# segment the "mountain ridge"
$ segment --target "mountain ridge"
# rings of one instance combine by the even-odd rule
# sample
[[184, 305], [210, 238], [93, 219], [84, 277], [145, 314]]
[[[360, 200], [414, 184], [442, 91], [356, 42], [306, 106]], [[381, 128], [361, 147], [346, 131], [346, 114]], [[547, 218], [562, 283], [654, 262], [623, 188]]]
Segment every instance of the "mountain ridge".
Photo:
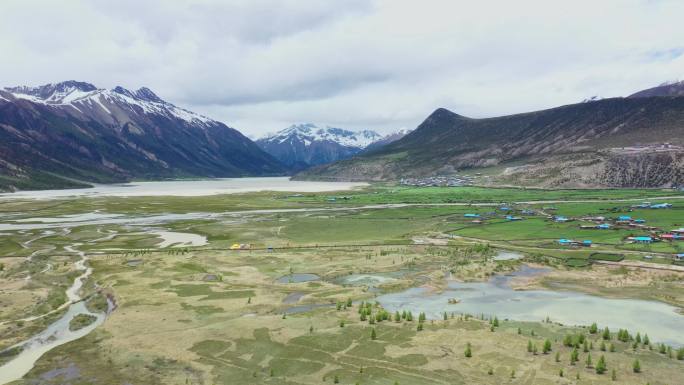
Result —
[[[312, 169], [299, 174], [298, 178], [353, 180], [395, 180], [405, 177], [420, 177], [432, 175], [447, 175], [468, 170], [500, 168], [493, 178], [479, 181], [484, 184], [492, 182], [547, 187], [650, 187], [684, 185], [684, 151], [680, 150], [684, 143], [684, 97], [635, 97], [602, 99], [587, 103], [577, 103], [544, 110], [491, 118], [475, 119], [462, 116], [443, 108], [436, 109], [410, 134], [399, 140], [367, 154], [361, 154], [351, 159]], [[667, 148], [661, 148], [665, 143], [669, 143]]]
[[78, 181], [97, 183], [120, 182], [136, 178], [151, 179], [189, 177], [227, 177], [269, 175], [282, 175], [286, 170], [276, 159], [265, 153], [238, 131], [210, 118], [176, 106], [162, 99], [146, 86], [132, 92], [120, 86], [110, 90], [98, 88], [89, 83], [72, 81], [33, 87], [9, 87], [0, 89], [0, 190], [83, 186]]

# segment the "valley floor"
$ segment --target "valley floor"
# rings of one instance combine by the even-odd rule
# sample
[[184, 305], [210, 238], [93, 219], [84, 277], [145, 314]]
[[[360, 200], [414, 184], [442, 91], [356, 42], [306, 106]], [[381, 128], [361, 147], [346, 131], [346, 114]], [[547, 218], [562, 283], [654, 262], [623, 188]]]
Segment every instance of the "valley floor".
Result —
[[[684, 248], [684, 241], [633, 244], [626, 238], [645, 234], [645, 230], [628, 226], [605, 230], [593, 229], [587, 217], [629, 215], [663, 231], [684, 227], [684, 195], [668, 190], [537, 190], [476, 188], [420, 188], [374, 185], [361, 190], [303, 194], [270, 192], [192, 197], [82, 197], [51, 200], [4, 200], [0, 208], [0, 366], [27, 357], [33, 346], [21, 344], [65, 316], [71, 301], [83, 299], [87, 313], [102, 315], [102, 321], [83, 314], [66, 325], [83, 336], [45, 351], [14, 384], [419, 384], [676, 384], [684, 372], [684, 337], [666, 333], [668, 322], [679, 322], [684, 304], [684, 273], [672, 258]], [[630, 313], [608, 315], [585, 313], [574, 323], [575, 310], [543, 307], [534, 312], [515, 290], [585, 296], [600, 304], [624, 300], [625, 309], [662, 311], [662, 324], [637, 323], [618, 339], [618, 329], [626, 327]], [[465, 311], [477, 300], [457, 285], [487, 284], [512, 296], [512, 313]], [[592, 247], [560, 246], [558, 239], [592, 240]], [[632, 208], [644, 201], [672, 203], [668, 209]], [[568, 337], [577, 344], [578, 362], [570, 363], [575, 346], [567, 346]], [[85, 278], [76, 293], [67, 291], [81, 275]], [[600, 375], [595, 369], [603, 356], [608, 370]], [[599, 332], [591, 333], [588, 326], [600, 319]], [[400, 315], [411, 311], [412, 321]], [[632, 370], [637, 359], [642, 370]], [[551, 350], [542, 352], [547, 339]], [[611, 328], [606, 340], [603, 327]], [[553, 220], [562, 215], [568, 222]]]

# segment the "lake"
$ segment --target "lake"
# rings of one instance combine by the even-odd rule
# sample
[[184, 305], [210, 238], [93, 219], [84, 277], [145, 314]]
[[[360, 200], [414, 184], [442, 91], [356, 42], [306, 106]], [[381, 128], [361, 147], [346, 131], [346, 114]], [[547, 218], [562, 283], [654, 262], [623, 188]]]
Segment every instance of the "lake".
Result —
[[[521, 271], [515, 274], [495, 276], [487, 282], [471, 282], [467, 283], [451, 281], [443, 292], [437, 293], [421, 287], [409, 289], [401, 292], [383, 295], [376, 298], [389, 312], [409, 310], [415, 313], [425, 312], [427, 317], [433, 319], [440, 319], [445, 311], [449, 313], [496, 316], [500, 319], [509, 319], [521, 321], [542, 321], [548, 316], [553, 321], [568, 325], [589, 325], [594, 322], [603, 327], [607, 326], [614, 331], [621, 328], [627, 329], [632, 333], [648, 333], [651, 340], [678, 346], [684, 345], [683, 316], [677, 313], [677, 308], [661, 302], [630, 299], [619, 299], [605, 298], [572, 291], [528, 290], [513, 290], [508, 283], [516, 275], [526, 275], [539, 273], [525, 266]], [[459, 304], [448, 304], [450, 298], [460, 299]]]
[[367, 183], [345, 182], [293, 181], [288, 177], [258, 177], [254, 178], [224, 178], [200, 180], [182, 180], [143, 182], [136, 182], [117, 184], [96, 185], [92, 188], [49, 190], [23, 191], [11, 193], [0, 193], [0, 199], [8, 198], [13, 199], [51, 199], [71, 197], [91, 197], [110, 196], [123, 197], [146, 196], [202, 196], [264, 191], [295, 192], [321, 192], [347, 190], [368, 185]]

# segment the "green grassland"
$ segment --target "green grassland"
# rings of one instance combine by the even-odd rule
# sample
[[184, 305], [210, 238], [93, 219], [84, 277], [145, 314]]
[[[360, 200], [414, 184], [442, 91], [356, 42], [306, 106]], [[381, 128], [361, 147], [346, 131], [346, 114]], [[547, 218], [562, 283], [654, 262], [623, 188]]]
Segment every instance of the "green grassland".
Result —
[[[682, 195], [669, 190], [555, 190], [464, 188], [417, 188], [377, 185], [359, 190], [334, 193], [308, 193], [301, 196], [270, 192], [200, 197], [81, 198], [43, 201], [7, 201], [0, 205], [1, 223], [14, 223], [16, 219], [50, 218], [89, 212], [142, 216], [172, 213], [219, 213], [223, 215], [150, 223], [83, 223], [52, 228], [2, 231], [0, 291], [0, 348], [5, 348], [41, 330], [60, 313], [21, 323], [15, 321], [53, 311], [65, 302], [64, 290], [78, 273], [73, 265], [78, 256], [71, 248], [85, 252], [94, 273], [85, 284], [83, 296], [92, 296], [88, 305], [106, 309], [105, 294], [116, 300], [116, 308], [105, 322], [87, 336], [47, 352], [20, 383], [55, 384], [334, 384], [449, 384], [676, 384], [684, 370], [684, 361], [659, 352], [658, 347], [611, 340], [616, 351], [600, 351], [600, 336], [589, 334], [586, 328], [565, 326], [550, 322], [520, 322], [502, 319], [496, 328], [489, 321], [453, 315], [444, 320], [427, 320], [418, 331], [418, 320], [363, 322], [358, 312], [361, 301], [373, 301], [378, 291], [389, 292], [422, 285], [437, 291], [446, 285], [445, 270], [462, 280], [479, 280], [517, 268], [522, 261], [492, 261], [499, 248], [527, 255], [527, 262], [552, 266], [554, 273], [529, 283], [533, 287], [582, 291], [600, 296], [657, 300], [684, 308], [684, 274], [592, 265], [596, 253], [624, 255], [624, 262], [642, 261], [645, 254], [657, 255], [650, 263], [667, 269], [672, 255], [684, 244], [663, 242], [645, 246], [625, 243], [625, 237], [639, 233], [634, 230], [583, 230], [581, 217], [592, 215], [629, 215], [666, 230], [684, 224], [684, 200], [668, 197], [672, 210], [631, 210], [629, 206], [642, 200]], [[581, 350], [578, 364], [570, 365], [571, 349], [562, 343], [566, 334], [584, 334], [593, 344], [594, 365], [603, 354], [609, 372], [601, 374], [584, 363], [588, 354]], [[158, 249], [161, 238], [148, 232], [159, 229], [206, 236], [207, 246]], [[393, 273], [396, 280], [375, 287], [342, 285], [340, 279], [352, 273]], [[525, 208], [536, 212], [520, 221], [507, 221], [498, 204], [505, 201], [517, 215]], [[592, 248], [568, 248], [557, 245], [558, 238], [589, 239], [595, 243]], [[278, 283], [278, 278], [293, 273], [317, 274], [319, 281]], [[554, 213], [576, 219], [566, 223], [555, 223], [545, 215], [547, 206], [555, 206]], [[77, 368], [78, 376], [44, 375], [72, 366]], [[469, 212], [483, 215], [479, 225], [463, 216]], [[233, 243], [250, 244], [251, 250], [228, 250]], [[538, 355], [526, 351], [529, 340], [539, 348]], [[552, 351], [545, 355], [540, 350], [548, 338]], [[631, 370], [635, 359], [641, 361], [642, 373]], [[293, 303], [283, 302], [293, 293], [298, 299]], [[469, 342], [473, 357], [463, 354]], [[352, 300], [351, 308], [335, 306]]]

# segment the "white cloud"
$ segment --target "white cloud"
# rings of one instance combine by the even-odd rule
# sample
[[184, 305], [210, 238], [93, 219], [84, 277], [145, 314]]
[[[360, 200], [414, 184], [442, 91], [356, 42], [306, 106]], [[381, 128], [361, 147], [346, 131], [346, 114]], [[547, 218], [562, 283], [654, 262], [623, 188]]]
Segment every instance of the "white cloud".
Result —
[[423, 1], [379, 0], [375, 1], [257, 0], [223, 1], [104, 1], [3, 0], [0, 4], [0, 85], [37, 84], [70, 79], [89, 81], [101, 87], [125, 86], [135, 88], [145, 85], [172, 102], [222, 120], [251, 135], [277, 130], [293, 122], [309, 121], [352, 128], [392, 129], [417, 126], [434, 108], [445, 107], [463, 115], [478, 117], [527, 111], [575, 102], [594, 95], [620, 96], [684, 75], [684, 25], [680, 20], [684, 10], [684, 2], [623, 0], [557, 2], [543, 1]]

